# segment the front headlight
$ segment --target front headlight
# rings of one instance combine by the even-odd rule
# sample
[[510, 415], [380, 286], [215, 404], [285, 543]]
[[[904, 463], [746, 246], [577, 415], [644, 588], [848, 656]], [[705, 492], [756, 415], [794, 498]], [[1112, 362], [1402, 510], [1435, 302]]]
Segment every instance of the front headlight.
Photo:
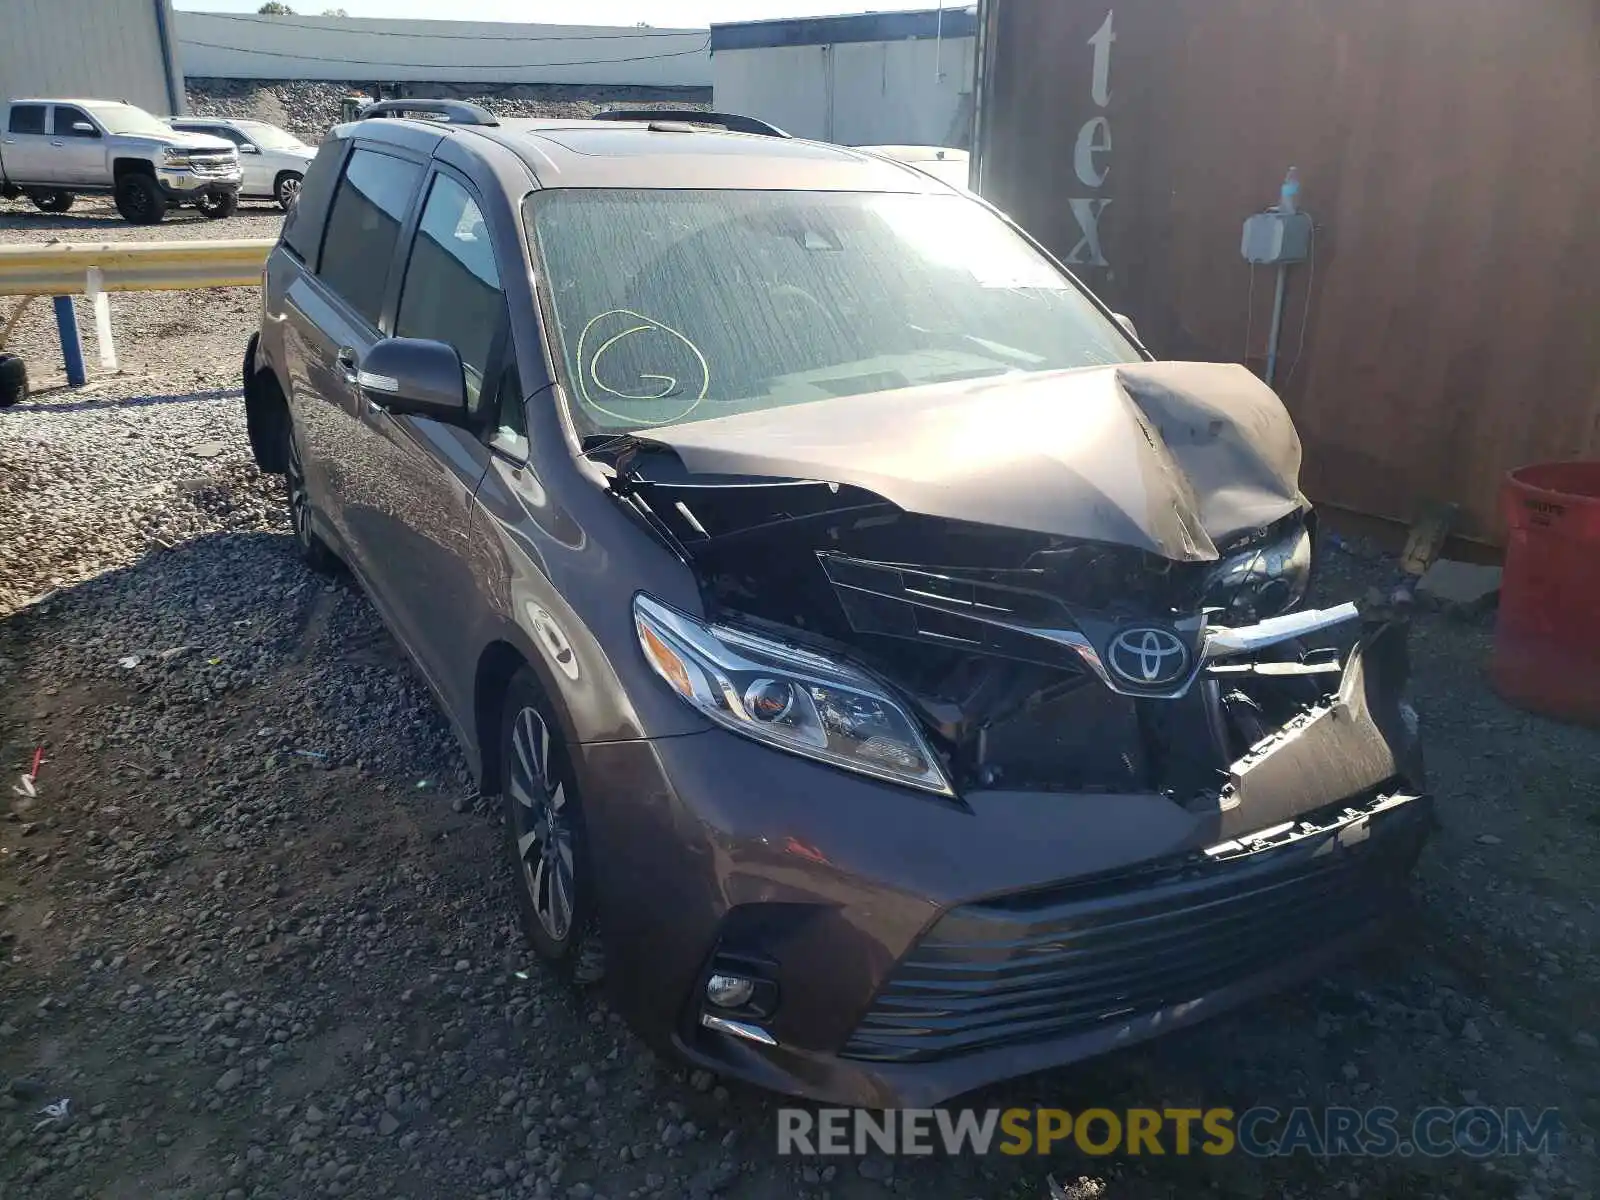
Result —
[[947, 795], [954, 794], [940, 766], [913, 721], [882, 685], [856, 670], [801, 649], [722, 626], [708, 626], [641, 594], [634, 601], [635, 626], [644, 656], [659, 676], [683, 699], [716, 723], [767, 745], [892, 782]]
[[1228, 619], [1240, 623], [1251, 623], [1283, 614], [1304, 598], [1309, 581], [1312, 559], [1312, 542], [1309, 530], [1302, 526], [1286, 537], [1225, 559], [1208, 575], [1203, 602], [1205, 607], [1222, 609]]
[[171, 168], [189, 167], [192, 161], [189, 151], [172, 148], [164, 148], [163, 153], [164, 165]]

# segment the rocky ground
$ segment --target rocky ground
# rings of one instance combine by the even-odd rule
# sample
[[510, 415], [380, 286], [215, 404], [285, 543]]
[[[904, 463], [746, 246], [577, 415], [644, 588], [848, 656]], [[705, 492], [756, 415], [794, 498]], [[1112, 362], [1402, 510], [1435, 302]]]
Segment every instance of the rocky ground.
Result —
[[[1132, 1106], [1471, 1105], [1559, 1108], [1566, 1136], [1557, 1154], [1517, 1158], [1134, 1158], [796, 1160], [776, 1156], [776, 1099], [654, 1058], [598, 1000], [557, 987], [521, 949], [493, 808], [477, 799], [443, 723], [367, 604], [348, 581], [310, 575], [291, 552], [278, 484], [250, 466], [235, 372], [256, 302], [244, 291], [113, 299], [125, 376], [95, 377], [83, 392], [50, 385], [54, 354], [47, 315], [25, 316], [15, 339], [45, 385], [35, 399], [0, 413], [0, 1102], [0, 1198], [601, 1197], [1043, 1199], [1050, 1174], [1072, 1198], [1578, 1198], [1596, 1190], [1600, 736], [1508, 709], [1484, 686], [1489, 624], [1426, 613], [1416, 627], [1417, 692], [1444, 822], [1420, 868], [1416, 904], [1381, 948], [1318, 984], [1133, 1051], [985, 1091], [973, 1105]], [[126, 227], [91, 210], [63, 223], [15, 206], [0, 215], [0, 239], [115, 235]], [[1332, 596], [1382, 580], [1386, 567], [1359, 549], [1327, 551], [1321, 587]], [[33, 798], [12, 790], [38, 749], [44, 756]]]

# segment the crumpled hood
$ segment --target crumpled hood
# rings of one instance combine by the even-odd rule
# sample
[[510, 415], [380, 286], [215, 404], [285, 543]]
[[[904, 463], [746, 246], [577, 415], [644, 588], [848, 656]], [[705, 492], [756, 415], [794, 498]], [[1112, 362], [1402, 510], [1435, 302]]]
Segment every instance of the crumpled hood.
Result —
[[836, 398], [651, 429], [637, 436], [673, 448], [690, 473], [816, 480], [865, 488], [908, 512], [1138, 547], [1177, 561], [1216, 560], [1217, 545], [1306, 507], [1297, 484], [1302, 448], [1279, 397], [1240, 365], [1164, 362], [1077, 369]]

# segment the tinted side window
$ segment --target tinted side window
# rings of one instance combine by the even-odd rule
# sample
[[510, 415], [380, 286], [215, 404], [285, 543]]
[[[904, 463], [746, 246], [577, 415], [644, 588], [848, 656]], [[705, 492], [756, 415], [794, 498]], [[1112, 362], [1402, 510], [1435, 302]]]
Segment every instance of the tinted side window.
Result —
[[15, 134], [32, 134], [43, 135], [46, 131], [46, 107], [42, 105], [15, 105], [10, 110], [9, 132]]
[[337, 181], [340, 160], [347, 143], [342, 140], [325, 141], [305, 173], [299, 198], [285, 218], [281, 234], [284, 244], [304, 261], [315, 264], [316, 252], [327, 213], [328, 203]]
[[506, 306], [489, 238], [480, 209], [466, 190], [451, 177], [440, 173], [434, 179], [415, 236], [403, 284], [395, 332], [397, 336], [435, 339], [454, 345], [463, 360], [470, 410], [476, 415], [495, 340], [506, 320]]
[[515, 362], [513, 357], [502, 373], [499, 381], [496, 407], [497, 413], [490, 443], [518, 457], [526, 458], [528, 450], [526, 415], [522, 386]]
[[194, 123], [190, 122], [182, 122], [173, 126], [181, 132], [201, 134], [210, 137], [215, 137], [232, 142], [236, 145], [245, 144], [241, 134], [226, 126]]
[[56, 105], [54, 112], [54, 128], [56, 137], [74, 137], [90, 139], [101, 137], [97, 129], [83, 130], [74, 130], [74, 125], [80, 123], [93, 125], [88, 116], [79, 109]]
[[326, 283], [374, 326], [379, 318], [388, 269], [402, 223], [423, 171], [417, 164], [371, 151], [357, 148], [348, 161], [329, 214], [318, 273]]

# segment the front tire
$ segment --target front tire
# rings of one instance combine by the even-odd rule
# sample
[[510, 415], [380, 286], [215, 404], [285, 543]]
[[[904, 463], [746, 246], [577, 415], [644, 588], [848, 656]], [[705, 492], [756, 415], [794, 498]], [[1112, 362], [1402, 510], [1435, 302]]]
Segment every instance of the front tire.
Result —
[[593, 889], [582, 810], [561, 731], [530, 668], [523, 667], [509, 683], [503, 709], [500, 756], [507, 849], [511, 860], [518, 915], [526, 940], [541, 958], [582, 983], [586, 960], [592, 956]]
[[231, 217], [236, 213], [238, 206], [238, 195], [233, 192], [207, 192], [196, 198], [195, 208], [208, 220], [218, 220]]
[[303, 174], [287, 170], [278, 176], [274, 188], [274, 196], [281, 209], [287, 211], [292, 208], [298, 197], [303, 181]]
[[166, 214], [169, 204], [166, 196], [153, 178], [142, 174], [128, 174], [117, 182], [114, 198], [117, 211], [129, 223], [137, 225], [151, 225], [159, 223]]
[[332, 574], [338, 569], [339, 559], [315, 531], [311, 502], [307, 491], [304, 468], [292, 422], [286, 412], [282, 427], [286, 443], [284, 451], [286, 492], [295, 542], [302, 560], [314, 571], [320, 574]]
[[28, 382], [24, 361], [19, 357], [10, 355], [0, 354], [0, 408], [12, 406], [28, 396]]
[[61, 189], [30, 194], [30, 199], [37, 208], [46, 213], [61, 214], [70, 210], [76, 198], [73, 193]]

